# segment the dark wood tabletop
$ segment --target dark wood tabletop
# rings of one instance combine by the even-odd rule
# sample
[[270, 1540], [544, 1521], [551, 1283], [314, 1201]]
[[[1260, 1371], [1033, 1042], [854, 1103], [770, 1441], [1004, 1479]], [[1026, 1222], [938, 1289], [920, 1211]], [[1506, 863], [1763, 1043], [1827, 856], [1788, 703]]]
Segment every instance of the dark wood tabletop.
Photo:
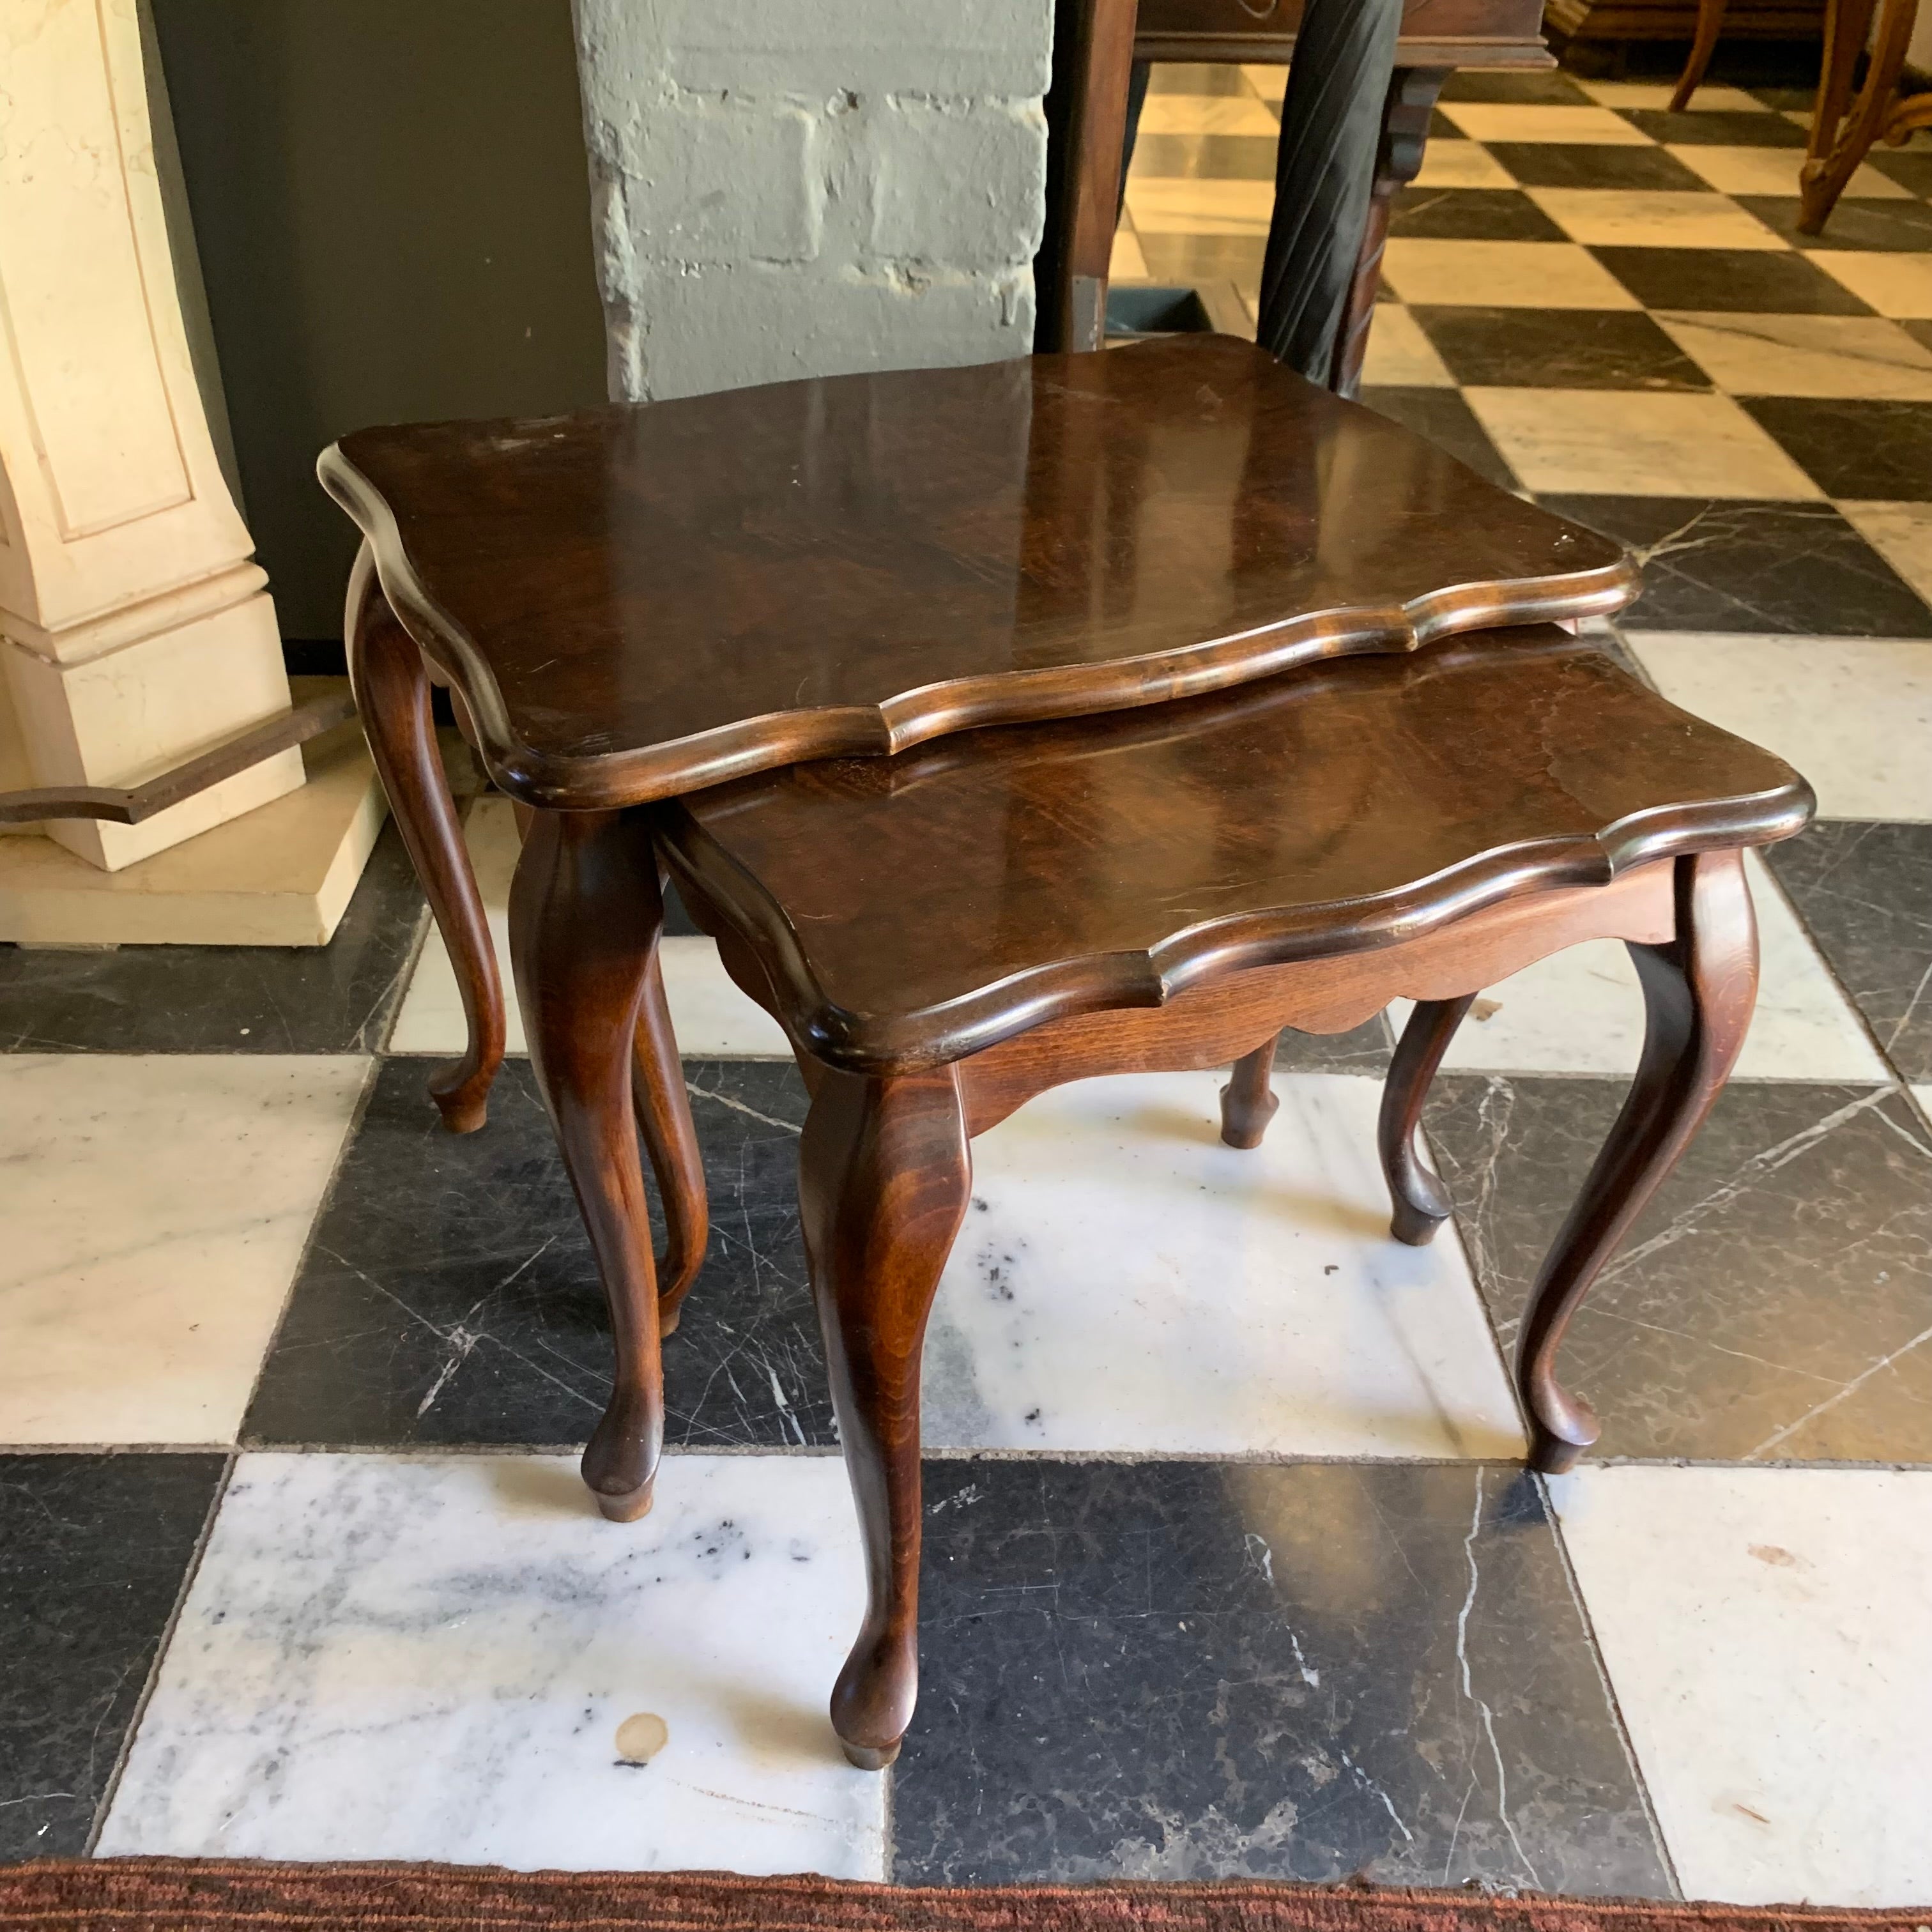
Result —
[[1444, 631], [1610, 611], [1635, 594], [1635, 568], [1618, 544], [1492, 487], [1424, 439], [1298, 377], [1250, 343], [1196, 336], [1093, 355], [1026, 358], [964, 369], [845, 376], [539, 420], [414, 425], [358, 430], [324, 454], [322, 479], [364, 532], [388, 604], [469, 706], [491, 776], [525, 802], [572, 809], [636, 803], [808, 757], [892, 751], [965, 727], [1157, 703], [1338, 653], [1406, 650]]
[[870, 1072], [959, 1057], [1066, 1014], [1162, 1002], [1180, 989], [1238, 969], [1366, 951], [1417, 938], [1517, 894], [1603, 884], [1651, 862], [1694, 852], [1768, 843], [1801, 830], [1813, 805], [1808, 788], [1780, 759], [1670, 705], [1594, 648], [1547, 626], [1445, 640], [1408, 656], [1347, 659], [1147, 712], [977, 732], [898, 758], [832, 760], [716, 788], [658, 808], [661, 849], [694, 889], [687, 898], [728, 909], [732, 930], [754, 938], [759, 964], [794, 1036], [826, 1063]]

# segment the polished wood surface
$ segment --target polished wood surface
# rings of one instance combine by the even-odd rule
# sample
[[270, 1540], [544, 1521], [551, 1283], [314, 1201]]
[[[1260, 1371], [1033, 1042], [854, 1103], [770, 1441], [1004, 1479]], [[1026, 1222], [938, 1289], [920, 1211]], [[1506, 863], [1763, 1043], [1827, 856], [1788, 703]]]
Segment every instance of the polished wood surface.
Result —
[[1159, 702], [1340, 652], [1402, 650], [1444, 631], [1613, 610], [1634, 593], [1635, 571], [1619, 546], [1490, 486], [1422, 438], [1292, 375], [1249, 343], [1205, 336], [1153, 342], [1109, 353], [802, 382], [534, 422], [427, 425], [357, 432], [323, 457], [324, 478], [365, 531], [388, 602], [467, 704], [490, 775], [514, 797], [562, 809], [638, 802], [805, 757], [890, 752], [976, 724]]
[[1453, 1210], [1447, 1188], [1422, 1157], [1420, 1143], [1423, 1105], [1445, 1052], [1473, 1003], [1472, 993], [1449, 1000], [1420, 1001], [1414, 1006], [1400, 1036], [1386, 1079], [1378, 1121], [1378, 1149], [1393, 1204], [1392, 1233], [1396, 1239], [1413, 1246], [1427, 1244]]
[[[1136, 58], [1156, 61], [1286, 64], [1292, 57], [1302, 0], [1140, 0], [1135, 47]], [[1399, 64], [1417, 67], [1496, 66], [1541, 68], [1552, 64], [1541, 37], [1542, 0], [1407, 0], [1397, 48]]]
[[1596, 650], [1549, 626], [1448, 640], [1407, 657], [1352, 659], [1151, 712], [975, 734], [894, 760], [831, 760], [709, 790], [661, 809], [658, 836], [688, 900], [719, 908], [758, 956], [791, 1036], [826, 1064], [880, 1073], [974, 1053], [1049, 1019], [1108, 1007], [1153, 1005], [1229, 970], [1387, 946], [1534, 886], [1598, 884], [1660, 856], [1787, 836], [1806, 820], [1810, 794], [1783, 761], [1669, 705]]

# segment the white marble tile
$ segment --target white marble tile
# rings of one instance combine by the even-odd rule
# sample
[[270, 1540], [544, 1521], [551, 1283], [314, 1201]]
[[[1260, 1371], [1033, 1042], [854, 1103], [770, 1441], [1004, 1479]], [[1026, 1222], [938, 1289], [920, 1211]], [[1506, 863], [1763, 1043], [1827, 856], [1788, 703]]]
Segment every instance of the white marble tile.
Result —
[[1664, 694], [1673, 702], [1784, 757], [1814, 788], [1822, 818], [1923, 821], [1932, 819], [1932, 652], [1923, 641], [1628, 632], [1624, 638]]
[[974, 1196], [936, 1302], [925, 1355], [924, 1438], [929, 1447], [1174, 1454], [1384, 1456], [1520, 1456], [1522, 1440], [1509, 1388], [1452, 1226], [1423, 1250], [1394, 1242], [1373, 1141], [1381, 1082], [1357, 1076], [1276, 1076], [1280, 1107], [1260, 1150], [1234, 1150], [1219, 1140], [1218, 1073], [1137, 1075], [1080, 1082], [1042, 1096], [974, 1142]]
[[1110, 281], [1117, 282], [1148, 280], [1148, 273], [1145, 257], [1130, 219], [1125, 219], [1117, 229], [1112, 245], [1109, 268]]
[[1640, 306], [1635, 296], [1580, 244], [1574, 242], [1474, 242], [1415, 236], [1396, 236], [1386, 244], [1384, 278], [1403, 302], [1414, 304], [1588, 309], [1635, 309]]
[[[662, 941], [661, 959], [666, 992], [681, 1052], [687, 1057], [791, 1058], [782, 1028], [730, 981], [711, 940], [686, 936]], [[519, 847], [510, 800], [494, 794], [477, 800], [466, 824], [466, 837], [506, 988], [507, 1052], [520, 1056], [529, 1050], [510, 973], [507, 904]], [[456, 980], [440, 936], [432, 923], [398, 1016], [388, 1047], [394, 1053], [446, 1054], [460, 1052], [467, 1034]]]
[[1899, 319], [1932, 319], [1932, 254], [1904, 252], [1811, 250], [1808, 259], [1834, 277], [1882, 316]]
[[[1443, 1063], [1449, 1069], [1514, 1073], [1634, 1074], [1644, 1032], [1643, 1000], [1634, 969], [1621, 941], [1592, 940], [1539, 962], [1490, 988], [1460, 1030]], [[1760, 976], [1757, 1004], [1734, 1078], [1882, 1082], [1890, 1077], [1854, 1013], [1773, 879], [1754, 854], [1746, 857], [1760, 928]], [[1405, 1000], [1391, 1008], [1391, 1020], [1400, 1028], [1411, 1009]]]
[[1932, 1084], [1913, 1085], [1910, 1090], [1920, 1112], [1929, 1122], [1932, 1122]]
[[1928, 604], [1932, 604], [1932, 502], [1867, 501], [1842, 501], [1836, 506], [1844, 517]]
[[1814, 500], [1822, 494], [1818, 487], [1738, 403], [1726, 395], [1471, 386], [1463, 392], [1472, 410], [1526, 489], [1537, 494], [1606, 494]]
[[1704, 248], [1784, 251], [1788, 244], [1762, 222], [1724, 195], [1699, 190], [1532, 188], [1528, 196], [1576, 242], [1593, 247]]
[[[1803, 152], [1800, 149], [1684, 143], [1666, 144], [1669, 153], [1714, 188], [1726, 194], [1797, 197]], [[1912, 199], [1910, 191], [1868, 165], [1859, 166], [1844, 193], [1850, 199]]]
[[1138, 128], [1142, 134], [1277, 135], [1280, 127], [1275, 116], [1261, 99], [1251, 97], [1150, 94], [1144, 102]]
[[1932, 401], [1932, 352], [1912, 338], [1899, 323], [1877, 317], [1653, 311], [1654, 320], [1724, 392], [1732, 394]]
[[358, 1102], [370, 1064], [361, 1056], [17, 1054], [0, 1057], [0, 1165], [9, 1177], [0, 1261], [0, 1443], [220, 1444], [232, 1440]]
[[[386, 1858], [575, 1868], [710, 1868], [882, 1877], [885, 1784], [845, 1765], [826, 1717], [826, 1699], [863, 1607], [862, 1571], [849, 1492], [837, 1457], [677, 1456], [666, 1462], [653, 1514], [633, 1526], [599, 1518], [567, 1458], [253, 1454], [242, 1457], [164, 1660], [98, 1846], [100, 1852], [323, 1860]], [[668, 1730], [662, 1748], [642, 1766], [625, 1761], [627, 1720], [656, 1716]]]
[[1240, 69], [1244, 78], [1260, 98], [1279, 103], [1285, 98], [1288, 69], [1285, 64], [1244, 64]]
[[1590, 1467], [1551, 1483], [1568, 1549], [1616, 1698], [1686, 1897], [1756, 1904], [1800, 1900], [1828, 1905], [1897, 1906], [1932, 1898], [1932, 1832], [1926, 1828], [1932, 1752], [1932, 1474], [1852, 1469]]
[[1235, 180], [1134, 175], [1130, 178], [1126, 190], [1126, 208], [1138, 232], [1147, 234], [1248, 236], [1265, 239], [1269, 228], [1275, 194], [1273, 180]]
[[1438, 111], [1466, 136], [1484, 142], [1549, 142], [1571, 144], [1654, 146], [1648, 136], [1606, 106], [1444, 101]]
[[1457, 188], [1510, 189], [1516, 186], [1515, 178], [1479, 143], [1471, 140], [1446, 138], [1431, 139], [1425, 149], [1422, 165], [1414, 184], [1418, 189]]
[[1372, 314], [1362, 374], [1363, 386], [1454, 387], [1454, 377], [1412, 313], [1400, 302], [1384, 302], [1376, 304]]
[[[1610, 108], [1660, 110], [1668, 108], [1674, 90], [1675, 82], [1580, 80], [1579, 84], [1597, 103]], [[1708, 82], [1696, 90], [1688, 112], [1770, 112], [1762, 101], [1742, 89]]]

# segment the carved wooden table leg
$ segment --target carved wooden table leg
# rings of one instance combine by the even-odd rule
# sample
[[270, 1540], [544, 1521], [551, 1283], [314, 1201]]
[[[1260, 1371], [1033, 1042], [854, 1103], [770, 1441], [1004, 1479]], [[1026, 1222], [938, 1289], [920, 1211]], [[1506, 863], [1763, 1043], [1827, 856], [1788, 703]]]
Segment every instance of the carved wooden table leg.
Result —
[[1358, 390], [1379, 284], [1381, 268], [1394, 196], [1415, 178], [1422, 163], [1431, 116], [1448, 72], [1445, 70], [1397, 69], [1385, 99], [1371, 200], [1347, 304], [1336, 335], [1328, 386], [1336, 393], [1352, 398]]
[[932, 1296], [969, 1201], [971, 1163], [956, 1071], [950, 1066], [916, 1075], [875, 1079], [824, 1071], [802, 1133], [800, 1180], [802, 1221], [846, 1465], [857, 1506], [868, 1572], [868, 1606], [862, 1628], [839, 1676], [831, 1701], [832, 1720], [849, 1760], [862, 1768], [880, 1769], [896, 1759], [917, 1696], [917, 1580], [922, 1540], [919, 1388], [923, 1336]]
[[1279, 1040], [1278, 1035], [1233, 1064], [1229, 1083], [1221, 1089], [1222, 1138], [1228, 1145], [1247, 1150], [1258, 1148], [1280, 1103], [1271, 1088], [1270, 1077]]
[[1719, 40], [1728, 0], [1699, 0], [1694, 40], [1686, 64], [1680, 74], [1668, 107], [1672, 112], [1684, 111], [1706, 75]]
[[428, 1085], [447, 1127], [456, 1132], [474, 1132], [484, 1124], [489, 1090], [505, 1052], [505, 1016], [500, 979], [483, 908], [435, 738], [428, 678], [418, 648], [392, 614], [376, 579], [370, 551], [364, 544], [352, 575], [347, 604], [348, 658], [363, 726], [391, 808], [454, 969], [466, 1016], [470, 1037], [463, 1057], [434, 1073]]
[[[1827, 8], [1821, 81], [1800, 178], [1800, 232], [1820, 232], [1842, 192], [1875, 142], [1882, 137], [1900, 142], [1914, 124], [1925, 124], [1927, 100], [1899, 101], [1896, 92], [1909, 48], [1918, 0], [1880, 0], [1876, 28], [1873, 30], [1874, 0], [1831, 0]], [[1852, 92], [1857, 61], [1869, 44], [1870, 52], [1864, 84], [1852, 102]]]
[[669, 1336], [677, 1328], [682, 1304], [704, 1259], [708, 1238], [708, 1202], [705, 1176], [680, 1059], [663, 987], [658, 947], [654, 942], [647, 962], [640, 1010], [634, 1041], [634, 1097], [636, 1120], [656, 1177], [666, 1223], [666, 1250], [656, 1260], [659, 1334]]
[[1428, 1244], [1453, 1209], [1442, 1181], [1420, 1157], [1419, 1136], [1422, 1108], [1442, 1058], [1475, 997], [1473, 993], [1454, 1000], [1417, 1003], [1399, 1040], [1384, 1084], [1378, 1120], [1378, 1147], [1393, 1206], [1391, 1232], [1396, 1239], [1410, 1245]]
[[510, 905], [512, 962], [536, 1075], [543, 1091], [608, 1297], [616, 1350], [613, 1396], [584, 1454], [584, 1477], [606, 1516], [632, 1520], [649, 1510], [662, 1436], [662, 1395], [655, 1274], [633, 1108], [632, 1058], [650, 966], [662, 922], [657, 868], [646, 824], [637, 814], [539, 812], [533, 815], [513, 881]]
[[1672, 1167], [1709, 1110], [1742, 1047], [1754, 1002], [1757, 968], [1756, 924], [1739, 854], [1732, 850], [1676, 860], [1676, 938], [1665, 945], [1630, 944], [1646, 998], [1646, 1033], [1640, 1066], [1626, 1101], [1542, 1268], [1522, 1324], [1516, 1365], [1520, 1390], [1532, 1425], [1532, 1466], [1550, 1474], [1570, 1469], [1600, 1430], [1588, 1402], [1565, 1390], [1555, 1375], [1555, 1360], [1565, 1328], [1598, 1273]]

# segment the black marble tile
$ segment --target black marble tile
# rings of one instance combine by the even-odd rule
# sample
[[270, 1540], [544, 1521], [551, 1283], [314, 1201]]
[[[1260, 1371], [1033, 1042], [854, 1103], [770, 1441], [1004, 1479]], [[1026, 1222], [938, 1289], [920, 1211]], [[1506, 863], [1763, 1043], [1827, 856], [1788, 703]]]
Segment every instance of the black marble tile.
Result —
[[0, 947], [0, 1039], [10, 1050], [32, 1052], [332, 1053], [376, 1051], [404, 989], [424, 904], [394, 825], [386, 826], [336, 933], [327, 947], [125, 946], [113, 950]]
[[1514, 190], [1418, 187], [1404, 190], [1393, 208], [1389, 232], [1394, 236], [1472, 240], [1564, 241], [1566, 233], [1526, 194]]
[[[527, 1063], [507, 1063], [493, 1093], [488, 1126], [470, 1137], [442, 1132], [423, 1090], [429, 1061], [405, 1058], [386, 1064], [320, 1219], [242, 1431], [251, 1444], [562, 1444], [582, 1442], [600, 1414], [610, 1384], [608, 1323], [586, 1242]], [[710, 1252], [664, 1356], [668, 1442], [686, 1445], [825, 1444], [835, 1440], [796, 1219], [797, 1129], [806, 1105], [802, 1082], [788, 1064], [691, 1061], [686, 1065], [712, 1195]]]
[[1618, 496], [1544, 497], [1547, 507], [1631, 545], [1643, 566], [1643, 594], [1618, 621], [1636, 628], [1828, 635], [1932, 638], [1932, 612], [1836, 509], [1827, 503]]
[[1816, 82], [1810, 86], [1770, 86], [1752, 88], [1749, 90], [1763, 105], [1776, 111], [1810, 110], [1816, 96]]
[[1768, 860], [1837, 975], [1871, 1027], [1878, 1042], [1904, 1077], [1912, 1082], [1932, 1082], [1932, 824], [1826, 821], [1767, 853]]
[[1393, 1043], [1383, 1016], [1380, 1015], [1348, 1033], [1334, 1035], [1307, 1034], [1287, 1029], [1279, 1036], [1274, 1066], [1277, 1072], [1322, 1072], [1363, 1073], [1379, 1077], [1387, 1072]]
[[1438, 98], [1444, 101], [1510, 103], [1589, 106], [1595, 104], [1592, 96], [1570, 76], [1558, 70], [1519, 71], [1468, 68], [1450, 72], [1443, 86]]
[[0, 1861], [82, 1854], [222, 1474], [220, 1454], [20, 1454], [0, 1457]]
[[1418, 387], [1364, 387], [1359, 398], [1364, 404], [1438, 444], [1481, 476], [1507, 489], [1516, 488], [1515, 477], [1460, 394], [1453, 388]]
[[1664, 110], [1624, 110], [1623, 118], [1660, 144], [1804, 148], [1807, 139], [1806, 133], [1780, 113], [1768, 111], [1694, 110], [1675, 114]]
[[1592, 143], [1485, 142], [1492, 156], [1523, 187], [1648, 190], [1708, 190], [1708, 184], [1675, 157], [1660, 148]]
[[1162, 178], [1274, 180], [1279, 142], [1274, 136], [1252, 135], [1143, 134], [1138, 137], [1134, 153], [1133, 176]]
[[1932, 319], [1901, 320], [1898, 324], [1915, 340], [1928, 349], [1932, 349]]
[[1866, 163], [1923, 199], [1932, 200], [1932, 153], [1921, 147], [1908, 151], [1893, 151], [1880, 144], [1874, 146], [1868, 154]]
[[1842, 285], [1799, 253], [1780, 250], [1593, 246], [1589, 251], [1651, 310], [1868, 315], [1874, 311]]
[[1190, 285], [1206, 280], [1232, 280], [1240, 288], [1258, 289], [1266, 241], [1262, 236], [1154, 234], [1139, 232], [1138, 237], [1152, 280]]
[[1740, 399], [1742, 405], [1830, 496], [1836, 499], [1932, 501], [1932, 404], [1858, 399], [1756, 397]]
[[927, 1465], [920, 1703], [894, 1777], [894, 1877], [902, 1883], [1259, 1876], [1332, 1882], [1361, 1871], [1382, 1882], [1504, 1885], [1570, 1893], [1668, 1894], [1666, 1876], [1536, 1484], [1517, 1468], [1467, 1465], [986, 1462]]
[[1412, 311], [1458, 382], [1467, 385], [1658, 391], [1708, 391], [1712, 386], [1701, 368], [1648, 314], [1631, 310], [1412, 305]]
[[1792, 196], [1736, 196], [1737, 202], [1779, 236], [1799, 249], [1916, 253], [1932, 250], [1932, 206], [1911, 200], [1840, 200], [1821, 235], [1800, 233], [1797, 224], [1800, 207], [1794, 179]]
[[[1598, 1281], [1568, 1330], [1560, 1372], [1567, 1386], [1592, 1401], [1603, 1424], [1597, 1453], [1607, 1457], [1932, 1463], [1932, 1137], [1896, 1090], [1796, 1082], [1735, 1082]], [[1444, 1075], [1429, 1105], [1424, 1124], [1456, 1204], [1462, 1236], [1500, 1338], [1511, 1345], [1535, 1271], [1608, 1130], [1625, 1090], [1616, 1080]]]

